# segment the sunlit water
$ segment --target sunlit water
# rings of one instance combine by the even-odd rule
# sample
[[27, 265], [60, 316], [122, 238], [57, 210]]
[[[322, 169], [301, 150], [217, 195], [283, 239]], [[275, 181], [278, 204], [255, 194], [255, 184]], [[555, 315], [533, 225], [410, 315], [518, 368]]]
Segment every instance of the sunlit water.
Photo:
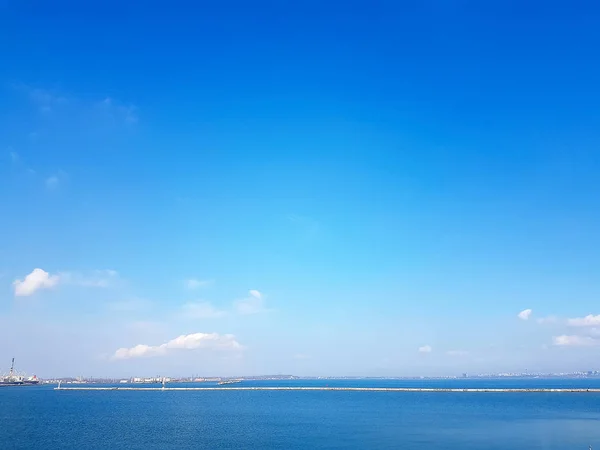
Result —
[[[180, 392], [118, 391], [54, 391], [51, 386], [0, 388], [0, 449], [126, 449], [198, 448], [215, 449], [278, 448], [283, 449], [384, 448], [407, 449], [554, 449], [558, 450], [600, 448], [600, 394], [586, 393], [443, 393], [300, 391], [184, 391]], [[246, 382], [232, 386], [286, 386], [461, 387], [600, 387], [600, 380], [511, 380], [310, 380]]]

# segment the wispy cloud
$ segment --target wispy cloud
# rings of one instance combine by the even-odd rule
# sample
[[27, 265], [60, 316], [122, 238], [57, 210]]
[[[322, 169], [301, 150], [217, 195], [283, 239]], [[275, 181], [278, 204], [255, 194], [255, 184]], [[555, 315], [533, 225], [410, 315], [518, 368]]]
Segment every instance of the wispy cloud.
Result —
[[135, 105], [110, 97], [92, 99], [65, 93], [57, 89], [48, 89], [35, 87], [22, 83], [14, 85], [15, 90], [24, 93], [41, 114], [46, 115], [69, 117], [79, 119], [83, 117], [86, 119], [95, 119], [102, 122], [108, 121], [113, 124], [135, 125], [139, 120], [138, 113], [138, 109]]
[[95, 105], [113, 120], [118, 121], [122, 121], [128, 124], [134, 124], [138, 122], [137, 107], [131, 104], [125, 104], [111, 97], [107, 97]]
[[163, 356], [177, 350], [211, 349], [212, 350], [241, 350], [242, 347], [232, 334], [226, 334], [222, 335], [215, 333], [195, 333], [193, 334], [183, 335], [157, 346], [153, 346], [142, 344], [129, 348], [121, 348], [115, 351], [112, 359], [125, 359], [154, 356]]
[[114, 286], [121, 280], [117, 271], [110, 269], [106, 269], [104, 270], [96, 270], [89, 272], [63, 272], [59, 273], [61, 283], [85, 287], [89, 287], [106, 288]]
[[250, 290], [248, 297], [238, 300], [234, 302], [234, 306], [236, 310], [239, 314], [246, 315], [256, 314], [262, 312], [266, 311], [264, 298], [261, 292], [257, 290]]
[[553, 337], [553, 344], [556, 346], [583, 347], [587, 347], [600, 345], [600, 341], [588, 336], [570, 335], [561, 335]]
[[56, 110], [56, 109], [69, 103], [67, 97], [54, 90], [31, 87], [25, 84], [19, 84], [14, 87], [20, 91], [24, 92], [32, 103], [37, 107], [40, 113], [48, 114]]
[[13, 168], [17, 171], [22, 171], [30, 175], [35, 175], [36, 171], [27, 166], [24, 161], [21, 155], [15, 151], [12, 147], [8, 147], [8, 157], [10, 161]]
[[23, 296], [29, 296], [42, 289], [47, 289], [60, 285], [70, 285], [86, 287], [95, 287], [104, 288], [112, 286], [118, 281], [119, 277], [118, 273], [113, 270], [96, 270], [88, 273], [70, 272], [62, 272], [52, 275], [40, 268], [36, 268], [22, 280], [18, 279], [13, 282], [14, 293], [16, 297]]
[[293, 358], [299, 360], [304, 360], [311, 359], [311, 356], [307, 354], [302, 353], [298, 353], [294, 355]]
[[555, 316], [546, 316], [548, 317], [544, 317], [536, 319], [536, 322], [540, 324], [553, 324], [559, 322], [559, 319]]
[[589, 327], [600, 326], [600, 315], [593, 315], [591, 314], [581, 318], [571, 318], [567, 320], [567, 325], [575, 327]]
[[431, 353], [433, 350], [431, 346], [429, 345], [426, 345], [419, 347], [418, 350], [419, 353]]
[[23, 280], [18, 279], [13, 282], [14, 294], [16, 297], [28, 296], [32, 295], [39, 290], [52, 288], [58, 284], [60, 280], [59, 275], [52, 275], [40, 268], [35, 268], [32, 272], [25, 276]]
[[225, 316], [226, 312], [218, 309], [214, 307], [211, 303], [207, 302], [190, 302], [185, 304], [182, 308], [182, 315], [187, 318], [192, 319], [200, 319], [217, 318]]
[[464, 350], [450, 350], [446, 352], [446, 355], [453, 357], [463, 357], [468, 356], [469, 352]]
[[526, 309], [522, 311], [516, 316], [521, 320], [525, 320], [524, 321], [530, 320], [529, 319], [532, 314], [532, 309]]
[[58, 176], [54, 175], [53, 175], [49, 177], [48, 177], [45, 182], [47, 188], [50, 189], [55, 189], [57, 188], [59, 184], [59, 180]]
[[194, 278], [190, 278], [190, 279], [185, 280], [185, 285], [187, 289], [192, 290], [210, 286], [213, 284], [213, 280], [202, 280]]

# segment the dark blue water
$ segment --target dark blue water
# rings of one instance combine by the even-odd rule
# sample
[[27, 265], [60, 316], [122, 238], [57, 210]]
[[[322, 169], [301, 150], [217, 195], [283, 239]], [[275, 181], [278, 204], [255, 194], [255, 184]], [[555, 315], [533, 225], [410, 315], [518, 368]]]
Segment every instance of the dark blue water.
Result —
[[[600, 449], [600, 394], [584, 393], [421, 393], [306, 391], [215, 391], [211, 392], [85, 391], [54, 391], [51, 386], [0, 388], [0, 449], [151, 449], [174, 448], [239, 449], [253, 448], [310, 449], [354, 448], [359, 449], [498, 449], [587, 449], [590, 444]], [[238, 385], [287, 385], [465, 387], [599, 387], [599, 380], [504, 380], [321, 380], [277, 382], [247, 382]]]

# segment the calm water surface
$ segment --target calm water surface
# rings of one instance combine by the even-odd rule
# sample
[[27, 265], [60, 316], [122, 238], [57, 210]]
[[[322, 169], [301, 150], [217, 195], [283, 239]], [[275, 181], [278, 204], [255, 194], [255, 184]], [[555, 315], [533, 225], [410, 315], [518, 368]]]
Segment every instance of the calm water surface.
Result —
[[[54, 392], [50, 386], [0, 388], [0, 449], [148, 449], [181, 448], [232, 449], [261, 448], [296, 449], [374, 448], [415, 449], [557, 449], [587, 449], [590, 444], [600, 450], [600, 394], [532, 393], [408, 393], [386, 392], [276, 391], [155, 392], [75, 391]], [[240, 385], [281, 385], [475, 387], [599, 387], [600, 380], [384, 380], [373, 381], [296, 380], [285, 382], [247, 382]]]

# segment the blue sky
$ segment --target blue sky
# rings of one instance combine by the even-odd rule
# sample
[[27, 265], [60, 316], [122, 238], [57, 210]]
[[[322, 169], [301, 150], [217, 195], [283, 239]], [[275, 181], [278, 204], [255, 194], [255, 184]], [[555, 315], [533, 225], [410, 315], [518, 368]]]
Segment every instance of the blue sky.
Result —
[[427, 375], [530, 370], [556, 371], [593, 369], [600, 355], [600, 196], [600, 63], [598, 59], [600, 8], [591, 3], [430, 1], [426, 2], [220, 2], [216, 3], [28, 2], [4, 1], [0, 7], [0, 358], [42, 376], [75, 374], [124, 376], [143, 373], [227, 375], [277, 373], [316, 375]]

